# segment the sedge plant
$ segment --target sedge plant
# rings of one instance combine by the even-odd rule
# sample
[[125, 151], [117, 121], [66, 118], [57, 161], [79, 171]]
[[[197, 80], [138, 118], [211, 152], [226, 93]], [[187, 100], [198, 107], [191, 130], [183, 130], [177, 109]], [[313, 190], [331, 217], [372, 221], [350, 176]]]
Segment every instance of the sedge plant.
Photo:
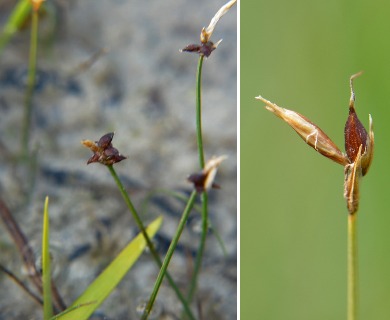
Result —
[[357, 254], [358, 250], [357, 245], [357, 214], [359, 206], [359, 200], [360, 196], [359, 189], [361, 178], [366, 175], [373, 159], [374, 143], [374, 134], [371, 114], [369, 117], [369, 131], [368, 133], [356, 114], [355, 105], [355, 95], [353, 87], [353, 80], [362, 74], [360, 72], [350, 77], [350, 91], [349, 112], [344, 131], [346, 153], [341, 152], [335, 144], [319, 127], [304, 116], [294, 111], [283, 108], [260, 96], [255, 98], [266, 104], [266, 109], [273, 113], [292, 127], [305, 142], [319, 153], [341, 165], [344, 166], [344, 197], [347, 203], [348, 217], [348, 226], [347, 233], [348, 237], [347, 254], [347, 320], [355, 320], [358, 318], [358, 264]]
[[[207, 191], [212, 187], [219, 187], [213, 182], [218, 166], [227, 157], [223, 156], [217, 158], [213, 157], [205, 164], [202, 129], [202, 101], [201, 97], [202, 91], [201, 87], [202, 81], [202, 71], [204, 59], [208, 57], [217, 47], [221, 40], [214, 44], [210, 39], [217, 23], [222, 16], [227, 13], [232, 6], [236, 3], [236, 0], [231, 0], [219, 9], [213, 18], [207, 28], [203, 28], [200, 36], [201, 44], [191, 44], [180, 50], [183, 52], [191, 52], [198, 53], [199, 55], [196, 77], [196, 134], [198, 151], [199, 165], [202, 170], [202, 172], [191, 175], [188, 180], [194, 183], [195, 190], [201, 194], [202, 207], [201, 211], [202, 215], [202, 223], [200, 244], [197, 253], [194, 270], [191, 280], [186, 302], [191, 303], [196, 288], [197, 280], [200, 270], [206, 242], [206, 237], [209, 229], [208, 212], [208, 198]], [[193, 191], [184, 210], [176, 232], [172, 240], [156, 281], [151, 295], [141, 319], [147, 319], [151, 311], [164, 277], [167, 273], [167, 269], [184, 227], [195, 201], [196, 192]]]
[[[198, 150], [199, 164], [201, 169], [205, 169], [205, 162], [203, 142], [202, 127], [202, 71], [204, 59], [209, 57], [211, 54], [218, 46], [222, 40], [213, 43], [210, 39], [219, 20], [224, 15], [231, 9], [236, 2], [236, 0], [231, 0], [219, 9], [210, 22], [209, 26], [206, 28], [202, 28], [200, 36], [201, 44], [191, 44], [180, 50], [183, 52], [193, 52], [199, 54], [196, 77], [196, 133]], [[208, 197], [207, 192], [202, 192], [201, 196], [202, 206], [202, 217], [201, 236], [196, 258], [194, 269], [187, 297], [188, 301], [191, 302], [193, 298], [196, 289], [198, 274], [199, 276], [206, 243], [206, 239], [209, 228], [208, 209]]]
[[98, 163], [105, 165], [111, 174], [124, 200], [144, 238], [151, 253], [160, 270], [149, 301], [144, 310], [142, 319], [147, 319], [151, 312], [164, 276], [166, 276], [171, 286], [175, 291], [183, 306], [186, 316], [190, 319], [195, 319], [188, 302], [181, 293], [167, 269], [182, 232], [195, 202], [197, 192], [204, 193], [212, 187], [217, 187], [213, 182], [218, 167], [225, 157], [213, 158], [207, 162], [205, 168], [201, 173], [197, 173], [190, 176], [189, 180], [194, 183], [194, 189], [183, 212], [176, 234], [173, 238], [163, 263], [156, 249], [150, 238], [138, 213], [114, 168], [114, 164], [126, 159], [111, 143], [115, 133], [109, 133], [104, 135], [96, 142], [89, 140], [83, 140], [82, 144], [91, 150], [93, 154], [87, 162], [87, 164]]
[[167, 269], [174, 252], [187, 221], [195, 202], [197, 193], [205, 193], [213, 187], [219, 187], [213, 182], [218, 168], [222, 161], [226, 159], [225, 155], [218, 158], [214, 157], [207, 162], [202, 172], [193, 174], [189, 176], [188, 180], [194, 183], [194, 190], [191, 194], [184, 210], [175, 234], [171, 242], [157, 278], [151, 295], [148, 304], [147, 304], [141, 319], [146, 320], [148, 317], [151, 311], [164, 277], [167, 273]]
[[[114, 168], [112, 165], [126, 159], [112, 144], [112, 140], [114, 136], [113, 132], [104, 135], [96, 142], [89, 140], [83, 140], [82, 144], [93, 152], [93, 154], [87, 162], [87, 164], [94, 163], [99, 163], [105, 165], [108, 169], [114, 180], [123, 198], [137, 225], [144, 237], [152, 256], [159, 268], [162, 266], [162, 261], [155, 247], [147, 233], [144, 225], [125, 188]], [[175, 292], [181, 302], [186, 313], [191, 319], [195, 319], [189, 306], [186, 300], [175, 283], [173, 279], [168, 272], [166, 272], [167, 278]]]

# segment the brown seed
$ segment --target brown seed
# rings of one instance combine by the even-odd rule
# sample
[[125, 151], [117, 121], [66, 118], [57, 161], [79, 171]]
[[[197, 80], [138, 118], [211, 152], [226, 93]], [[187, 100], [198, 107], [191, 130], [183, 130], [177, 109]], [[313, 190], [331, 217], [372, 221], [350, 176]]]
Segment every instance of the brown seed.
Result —
[[346, 152], [350, 162], [354, 162], [356, 158], [360, 146], [362, 146], [362, 153], [366, 153], [367, 136], [367, 132], [362, 124], [358, 118], [358, 117], [353, 106], [349, 110], [349, 115], [345, 127], [345, 146]]
[[345, 136], [345, 147], [348, 158], [350, 163], [354, 163], [358, 155], [359, 149], [361, 150], [361, 167], [363, 177], [367, 172], [373, 159], [374, 141], [374, 136], [371, 116], [369, 116], [369, 135], [357, 115], [354, 106], [355, 98], [355, 94], [353, 88], [353, 81], [357, 76], [361, 75], [361, 72], [351, 76], [350, 80], [350, 84], [351, 94], [349, 108], [349, 114], [346, 123], [344, 132]]

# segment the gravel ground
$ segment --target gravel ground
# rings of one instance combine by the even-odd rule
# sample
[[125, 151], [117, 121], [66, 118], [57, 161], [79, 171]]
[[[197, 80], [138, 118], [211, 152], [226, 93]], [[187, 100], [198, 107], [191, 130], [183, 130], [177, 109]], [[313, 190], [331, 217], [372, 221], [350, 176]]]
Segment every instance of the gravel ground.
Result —
[[[37, 163], [31, 167], [18, 160], [29, 45], [29, 28], [14, 38], [0, 57], [0, 194], [39, 256], [43, 201], [47, 194], [50, 198], [51, 242], [55, 267], [54, 276], [60, 292], [67, 304], [71, 303], [138, 231], [107, 169], [98, 164], [85, 165], [91, 153], [79, 143], [83, 139], [97, 140], [105, 133], [115, 130], [114, 145], [129, 158], [115, 166], [137, 208], [145, 208], [143, 217], [146, 224], [159, 215], [164, 215], [164, 223], [156, 239], [159, 251], [163, 255], [175, 230], [185, 204], [161, 191], [176, 191], [188, 195], [192, 188], [185, 178], [199, 169], [195, 133], [195, 75], [198, 56], [178, 51], [189, 43], [198, 43], [201, 28], [207, 25], [224, 1], [190, 0], [147, 1], [105, 0], [64, 1], [47, 1], [47, 11], [41, 18], [37, 85], [33, 103], [31, 147], [37, 154]], [[217, 25], [212, 40], [224, 39], [219, 47], [203, 64], [203, 127], [206, 160], [212, 156], [226, 154], [228, 158], [218, 171], [217, 180], [223, 189], [210, 191], [210, 219], [223, 241], [227, 252], [225, 256], [214, 234], [209, 234], [194, 310], [202, 310], [203, 319], [236, 319], [237, 191], [236, 127], [237, 75], [237, 10], [235, 6]], [[158, 270], [146, 252], [98, 311], [96, 319], [138, 319], [137, 307], [150, 293]], [[4, 274], [0, 274], [0, 319], [42, 319], [41, 309]], [[199, 240], [200, 213], [193, 212], [169, 269], [182, 289], [188, 288], [189, 275]], [[0, 229], [1, 263], [27, 282], [19, 255], [2, 223]], [[176, 319], [180, 312], [180, 303], [168, 285], [164, 283], [157, 301], [155, 319]], [[4, 24], [14, 1], [3, 1], [0, 5], [0, 24]], [[99, 56], [92, 66], [81, 70], [80, 65], [95, 55]]]

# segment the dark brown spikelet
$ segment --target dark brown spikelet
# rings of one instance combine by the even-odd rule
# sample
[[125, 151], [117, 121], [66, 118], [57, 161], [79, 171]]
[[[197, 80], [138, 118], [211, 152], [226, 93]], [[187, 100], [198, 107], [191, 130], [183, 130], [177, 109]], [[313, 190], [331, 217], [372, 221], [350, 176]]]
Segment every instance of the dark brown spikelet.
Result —
[[220, 189], [220, 187], [218, 184], [214, 183], [214, 179], [218, 168], [222, 161], [226, 159], [226, 156], [221, 156], [217, 157], [212, 157], [205, 165], [201, 172], [191, 174], [187, 179], [189, 181], [193, 183], [195, 188], [198, 193], [201, 193], [207, 191], [211, 188]]
[[195, 44], [191, 44], [182, 49], [181, 48], [181, 52], [186, 52], [197, 53], [206, 57], [206, 58], [210, 56], [212, 52], [216, 49], [218, 44], [215, 45], [213, 42], [209, 41], [208, 42], [202, 43], [199, 45]]
[[113, 132], [109, 133], [108, 133], [101, 137], [97, 143], [98, 147], [105, 149], [113, 145], [111, 145], [111, 144], [114, 134]]
[[88, 164], [97, 162], [107, 166], [110, 166], [127, 158], [121, 154], [112, 144], [112, 140], [114, 136], [113, 132], [104, 135], [95, 143], [89, 140], [82, 140], [82, 144], [91, 150], [93, 154], [86, 163]]
[[363, 125], [360, 121], [356, 113], [354, 106], [355, 98], [355, 94], [353, 88], [353, 80], [361, 74], [361, 72], [354, 75], [350, 77], [350, 84], [351, 94], [349, 106], [349, 113], [344, 132], [345, 134], [345, 147], [347, 156], [350, 163], [354, 163], [357, 158], [360, 146], [361, 146], [361, 171], [363, 176], [367, 173], [370, 166], [373, 158], [374, 146], [374, 136], [372, 120], [371, 115], [369, 115], [369, 132], [367, 132]]
[[179, 51], [183, 52], [191, 52], [200, 53], [200, 50], [201, 46], [197, 44], [192, 44], [188, 45], [184, 48]]
[[[207, 175], [202, 172], [200, 173], [195, 173], [190, 175], [187, 179], [188, 181], [193, 183], [194, 185], [194, 187], [198, 193], [201, 193], [207, 190], [206, 187]], [[213, 182], [212, 181], [211, 188], [216, 189], [221, 189], [221, 187], [219, 184]]]
[[205, 174], [201, 172], [202, 173], [195, 173], [190, 175], [187, 179], [188, 181], [193, 183], [194, 185], [194, 187], [198, 193], [203, 193], [201, 192], [205, 191], [205, 184], [206, 176]]
[[350, 106], [349, 111], [349, 115], [345, 127], [345, 149], [348, 157], [351, 163], [355, 161], [358, 152], [361, 145], [362, 145], [362, 150], [363, 155], [366, 152], [367, 138], [368, 135], [366, 130], [363, 125], [360, 121], [353, 106]]

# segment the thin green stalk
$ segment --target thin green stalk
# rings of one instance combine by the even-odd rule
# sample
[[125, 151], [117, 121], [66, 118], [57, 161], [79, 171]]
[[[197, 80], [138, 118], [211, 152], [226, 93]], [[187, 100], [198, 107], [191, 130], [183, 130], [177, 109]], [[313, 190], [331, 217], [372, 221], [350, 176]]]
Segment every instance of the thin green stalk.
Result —
[[43, 295], [43, 301], [44, 319], [49, 320], [53, 315], [52, 297], [51, 286], [51, 265], [49, 247], [49, 235], [50, 231], [49, 226], [49, 219], [48, 208], [49, 198], [47, 197], [45, 198], [44, 211], [43, 227], [42, 238], [42, 273]]
[[357, 216], [356, 212], [353, 214], [349, 214], [348, 217], [348, 300], [348, 315], [347, 320], [357, 320], [358, 298], [358, 274], [357, 241]]
[[169, 247], [161, 268], [157, 278], [151, 295], [148, 303], [144, 311], [143, 315], [141, 319], [146, 320], [151, 312], [152, 308], [160, 287], [164, 277], [167, 272], [167, 269], [176, 247], [185, 225], [188, 219], [188, 217], [193, 207], [196, 197], [196, 191], [193, 191], [190, 197], [184, 210], [175, 235], [173, 238]]
[[[187, 301], [191, 303], [196, 288], [198, 276], [200, 272], [203, 255], [205, 247], [206, 239], [208, 228], [208, 199], [207, 192], [203, 192], [201, 197], [202, 201], [202, 226], [201, 237], [194, 268], [189, 291], [187, 297]], [[201, 54], [198, 61], [197, 75], [196, 78], [196, 119], [197, 141], [198, 146], [199, 162], [201, 169], [203, 169], [205, 165], [203, 145], [202, 132], [202, 124], [201, 117], [202, 113], [201, 88], [202, 69], [204, 57]]]
[[200, 242], [199, 247], [197, 253], [194, 269], [193, 275], [191, 280], [190, 289], [187, 296], [187, 301], [190, 303], [192, 300], [196, 289], [198, 276], [200, 272], [206, 241], [207, 234], [208, 228], [208, 197], [207, 192], [203, 192], [202, 195], [202, 230]]
[[[125, 189], [114, 168], [112, 165], [107, 165], [108, 168], [122, 195], [122, 196], [134, 219], [137, 225], [144, 237], [146, 241], [152, 255], [160, 269], [163, 264], [156, 250], [147, 233], [142, 221], [139, 216], [135, 208], [132, 203], [128, 194]], [[186, 313], [191, 320], [196, 320], [190, 309], [188, 304], [186, 300], [175, 283], [173, 279], [167, 271], [166, 275], [169, 282], [171, 286], [175, 292], [181, 302]]]
[[29, 63], [27, 84], [27, 88], [25, 98], [25, 106], [22, 133], [22, 142], [21, 140], [22, 154], [25, 156], [27, 156], [29, 152], [29, 141], [31, 126], [32, 104], [32, 98], [34, 90], [35, 85], [36, 67], [37, 56], [38, 28], [38, 23], [39, 17], [38, 10], [32, 10], [31, 37], [30, 44]]
[[196, 121], [197, 137], [198, 151], [200, 168], [203, 169], [205, 164], [204, 155], [203, 145], [202, 130], [202, 121], [201, 116], [202, 112], [201, 103], [201, 85], [202, 69], [204, 57], [201, 54], [198, 61], [197, 73], [196, 78]]

